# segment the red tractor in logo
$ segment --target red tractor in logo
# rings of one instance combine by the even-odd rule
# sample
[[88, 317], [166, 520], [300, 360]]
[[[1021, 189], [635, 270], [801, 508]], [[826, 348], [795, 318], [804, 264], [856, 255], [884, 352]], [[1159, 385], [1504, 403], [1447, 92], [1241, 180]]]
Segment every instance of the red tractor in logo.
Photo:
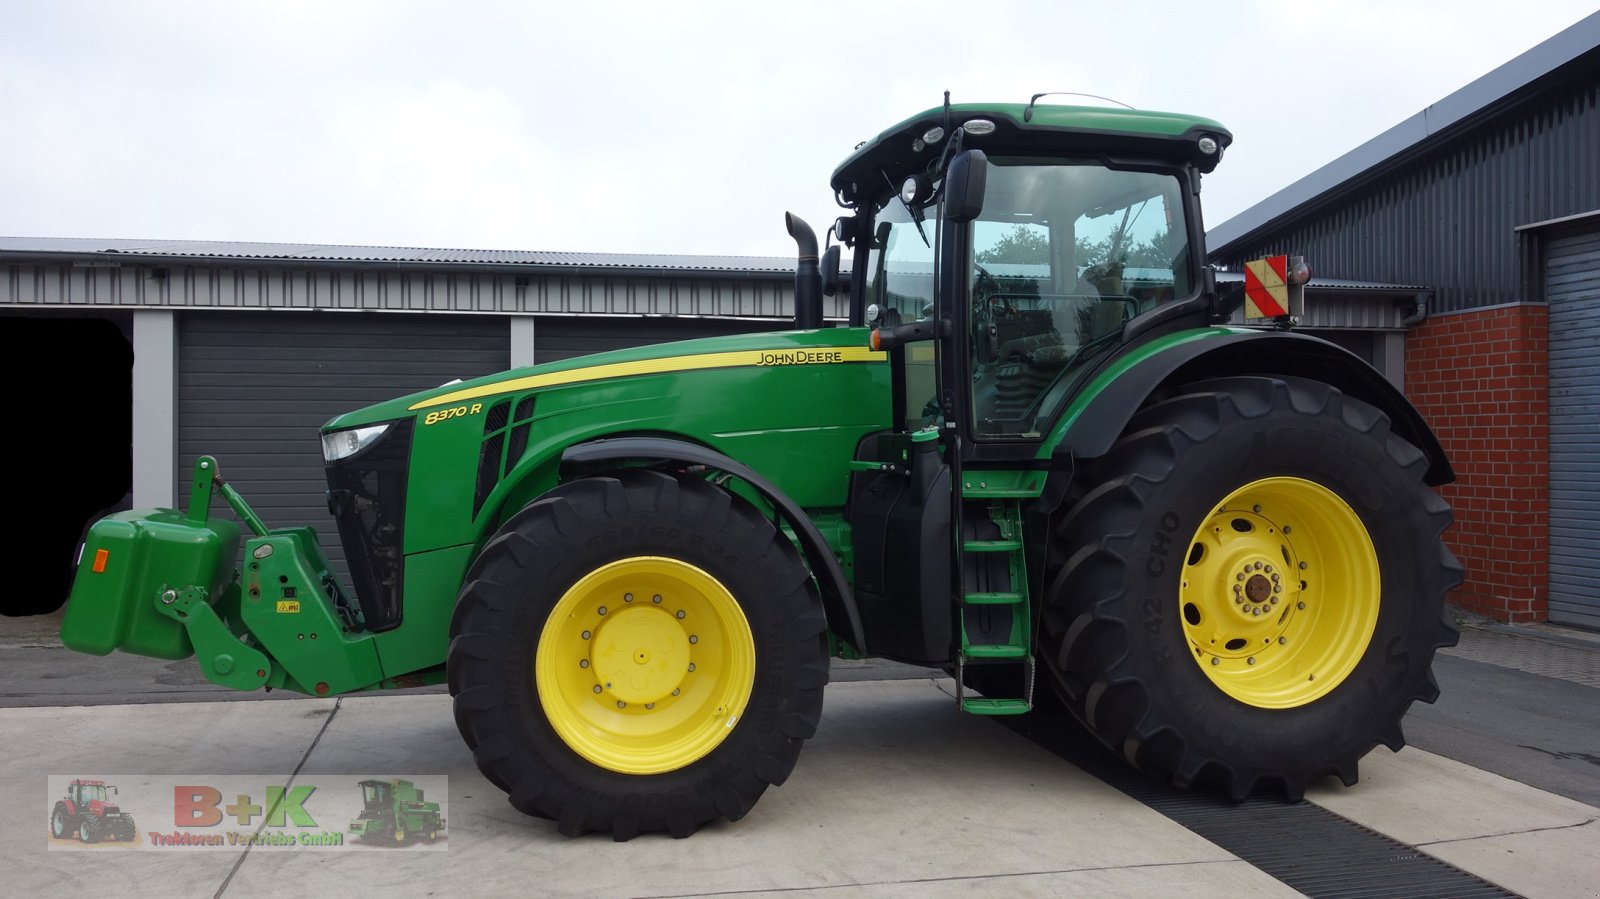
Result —
[[109, 802], [108, 795], [117, 793], [117, 788], [98, 780], [75, 779], [68, 784], [66, 798], [56, 803], [50, 819], [51, 835], [58, 839], [67, 839], [75, 834], [82, 843], [93, 843], [108, 839], [119, 841], [132, 841], [136, 839], [136, 827], [132, 816], [121, 811], [119, 807]]

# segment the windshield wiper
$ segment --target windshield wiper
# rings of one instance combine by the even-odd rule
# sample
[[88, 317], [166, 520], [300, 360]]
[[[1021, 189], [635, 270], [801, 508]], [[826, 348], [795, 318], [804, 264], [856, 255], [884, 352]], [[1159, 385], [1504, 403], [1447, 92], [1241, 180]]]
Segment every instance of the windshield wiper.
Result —
[[892, 182], [886, 172], [880, 170], [880, 173], [890, 188], [892, 194], [901, 204], [906, 211], [911, 221], [915, 226], [919, 236], [927, 247], [931, 249], [931, 245], [923, 227], [923, 216], [920, 209], [914, 209], [902, 197], [900, 191]]

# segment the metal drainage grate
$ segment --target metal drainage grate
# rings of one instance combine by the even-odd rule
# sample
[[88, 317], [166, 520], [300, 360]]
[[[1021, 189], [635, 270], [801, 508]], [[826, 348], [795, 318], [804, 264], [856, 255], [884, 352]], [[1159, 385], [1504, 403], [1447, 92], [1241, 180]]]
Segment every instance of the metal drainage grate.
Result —
[[1422, 899], [1427, 896], [1472, 899], [1518, 896], [1497, 886], [1309, 802], [1291, 803], [1273, 799], [1250, 799], [1237, 805], [1211, 793], [1181, 791], [1152, 779], [1114, 757], [1066, 714], [1037, 713], [997, 721], [1313, 899]]

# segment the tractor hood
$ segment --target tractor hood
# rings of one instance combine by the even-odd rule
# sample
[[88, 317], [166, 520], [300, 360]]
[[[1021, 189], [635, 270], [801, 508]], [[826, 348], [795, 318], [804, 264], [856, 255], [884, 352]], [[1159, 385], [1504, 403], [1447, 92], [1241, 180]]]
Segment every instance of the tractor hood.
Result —
[[[649, 374], [770, 365], [800, 365], [846, 361], [875, 361], [885, 356], [867, 348], [868, 330], [829, 328], [816, 330], [769, 332], [686, 340], [601, 353], [539, 365], [523, 367], [470, 380], [454, 382], [341, 415], [321, 426], [324, 433], [406, 418], [459, 404], [479, 403], [496, 396], [533, 389], [599, 381]], [[833, 358], [840, 354], [851, 355], [849, 359]]]

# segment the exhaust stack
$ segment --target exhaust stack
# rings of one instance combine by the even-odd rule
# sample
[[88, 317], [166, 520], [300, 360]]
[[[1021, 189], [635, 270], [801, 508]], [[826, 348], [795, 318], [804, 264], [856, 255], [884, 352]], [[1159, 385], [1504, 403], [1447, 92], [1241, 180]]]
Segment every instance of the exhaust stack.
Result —
[[785, 220], [788, 233], [796, 241], [798, 254], [795, 279], [794, 320], [796, 329], [817, 329], [823, 327], [822, 298], [822, 277], [820, 269], [817, 239], [813, 229], [802, 219], [786, 211]]

